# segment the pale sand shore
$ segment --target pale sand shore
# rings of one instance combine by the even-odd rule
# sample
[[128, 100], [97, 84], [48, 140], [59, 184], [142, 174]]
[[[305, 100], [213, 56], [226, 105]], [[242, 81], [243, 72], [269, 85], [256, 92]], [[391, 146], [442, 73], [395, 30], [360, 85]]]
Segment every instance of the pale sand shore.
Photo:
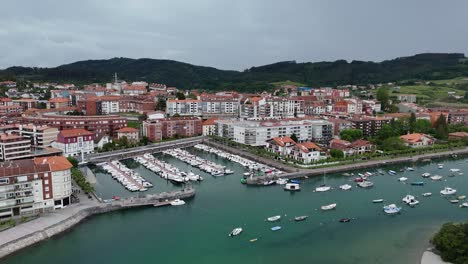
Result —
[[426, 250], [423, 255], [421, 260], [421, 264], [451, 264], [448, 262], [446, 262], [442, 260], [440, 256], [432, 252], [433, 251]]

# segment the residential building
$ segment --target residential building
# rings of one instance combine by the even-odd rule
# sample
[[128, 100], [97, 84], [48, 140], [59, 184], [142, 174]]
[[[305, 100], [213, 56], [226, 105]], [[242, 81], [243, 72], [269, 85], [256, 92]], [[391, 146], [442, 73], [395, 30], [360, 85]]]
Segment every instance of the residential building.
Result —
[[146, 86], [144, 85], [132, 85], [130, 86], [126, 86], [122, 88], [122, 90], [123, 94], [134, 95], [140, 95], [145, 94], [148, 92]]
[[0, 160], [3, 161], [25, 158], [31, 156], [31, 141], [23, 136], [13, 134], [9, 134], [3, 133], [5, 134], [0, 134]]
[[166, 112], [169, 116], [173, 116], [177, 114], [181, 116], [201, 116], [202, 114], [202, 101], [200, 100], [188, 99], [184, 100], [167, 100], [166, 105]]
[[354, 124], [350, 121], [345, 119], [333, 118], [329, 118], [326, 120], [332, 123], [333, 123], [333, 135], [340, 135], [340, 132], [347, 129], [352, 129], [353, 125]]
[[217, 132], [215, 121], [218, 119], [216, 118], [210, 118], [202, 122], [202, 135], [206, 136], [215, 135], [216, 135], [216, 130]]
[[240, 105], [240, 101], [238, 96], [236, 93], [222, 94], [208, 94], [204, 93], [200, 96], [201, 104], [201, 108], [203, 117], [207, 118], [208, 117], [217, 117], [221, 116], [226, 117], [238, 117], [239, 113]]
[[346, 156], [357, 155], [361, 155], [367, 153], [373, 152], [374, 151], [374, 147], [369, 141], [360, 139], [353, 142], [352, 143], [348, 141], [340, 139], [332, 139], [330, 142], [330, 149], [337, 149], [343, 151], [344, 155]]
[[284, 136], [286, 137], [278, 137], [272, 138], [266, 141], [266, 144], [265, 149], [269, 151], [280, 155], [287, 156], [290, 152], [290, 148], [296, 144], [296, 142], [288, 136]]
[[409, 134], [401, 136], [399, 137], [404, 141], [405, 145], [406, 145], [413, 148], [429, 146], [434, 144], [435, 140], [432, 136], [426, 134], [418, 133], [412, 133], [414, 134]]
[[1, 116], [12, 115], [18, 115], [22, 113], [23, 111], [23, 110], [22, 106], [18, 105], [2, 105], [4, 106], [0, 106], [0, 114]]
[[58, 128], [52, 127], [45, 125], [37, 125], [31, 124], [25, 125], [19, 124], [21, 125], [16, 125], [17, 130], [13, 130], [13, 132], [18, 134], [30, 140], [32, 146], [41, 148], [46, 147], [50, 147], [52, 142], [57, 140], [57, 137], [59, 132]]
[[269, 151], [295, 160], [307, 164], [327, 157], [322, 155], [322, 149], [312, 142], [308, 142], [298, 143], [289, 137], [277, 137], [267, 140], [265, 148]]
[[63, 156], [68, 157], [75, 156], [79, 156], [83, 154], [91, 154], [94, 150], [94, 139], [95, 135], [91, 132], [81, 128], [74, 129], [69, 129], [63, 130], [58, 134], [57, 141], [53, 142], [52, 145], [55, 148], [62, 150]]
[[397, 94], [396, 96], [398, 101], [402, 102], [411, 103], [416, 103], [417, 99], [417, 98], [416, 94]]
[[304, 115], [304, 107], [305, 105], [304, 100], [293, 97], [289, 98], [277, 97], [266, 97], [252, 96], [243, 101], [243, 103], [241, 106], [241, 110], [240, 117], [251, 120], [278, 119], [292, 118]]
[[0, 218], [5, 219], [5, 218], [29, 216], [35, 215], [51, 211], [58, 208], [62, 208], [70, 204], [70, 198], [72, 191], [70, 170], [73, 166], [63, 157], [49, 157], [45, 158], [40, 158], [5, 162], [0, 164]]
[[354, 130], [355, 129], [359, 129], [363, 131], [363, 136], [365, 137], [369, 137], [376, 136], [378, 132], [379, 132], [383, 125], [388, 124], [390, 124], [391, 118], [373, 117], [360, 117], [358, 118], [353, 118], [348, 120], [352, 122]]
[[60, 108], [68, 107], [71, 106], [71, 103], [69, 99], [67, 98], [55, 97], [57, 98], [52, 98], [47, 101], [46, 105], [47, 109]]
[[36, 108], [37, 101], [36, 99], [22, 98], [24, 99], [19, 99], [13, 100], [13, 104], [16, 105], [18, 105], [22, 107], [23, 111], [25, 111], [31, 108]]
[[459, 124], [468, 125], [468, 111], [456, 111], [452, 112], [449, 112], [448, 115], [448, 123], [451, 124]]
[[139, 142], [139, 130], [135, 128], [129, 127], [124, 127], [118, 130], [117, 131], [117, 135], [118, 139], [125, 137], [131, 142]]
[[153, 142], [160, 141], [164, 138], [185, 137], [189, 137], [202, 135], [202, 119], [195, 117], [173, 117], [169, 118], [165, 118], [161, 119], [149, 120], [143, 122], [143, 135]]

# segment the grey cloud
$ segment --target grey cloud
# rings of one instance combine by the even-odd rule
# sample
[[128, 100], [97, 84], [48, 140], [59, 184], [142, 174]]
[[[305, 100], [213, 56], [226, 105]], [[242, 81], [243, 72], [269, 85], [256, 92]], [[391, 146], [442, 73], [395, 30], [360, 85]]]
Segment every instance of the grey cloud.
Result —
[[200, 65], [212, 66], [224, 69], [244, 69], [251, 66], [265, 64], [283, 60], [313, 61], [343, 59], [382, 60], [424, 52], [468, 52], [468, 30], [464, 13], [468, 8], [468, 2], [461, 0], [444, 1], [432, 0], [396, 0], [392, 1], [376, 0], [323, 0], [319, 1], [297, 0], [288, 1], [270, 0], [199, 0], [173, 1], [93, 0], [71, 1], [47, 0], [40, 1], [28, 0], [2, 1], [2, 10], [9, 10], [0, 16], [0, 68], [16, 65], [33, 66], [53, 66], [85, 59], [104, 59], [113, 57], [152, 58], [172, 59]]

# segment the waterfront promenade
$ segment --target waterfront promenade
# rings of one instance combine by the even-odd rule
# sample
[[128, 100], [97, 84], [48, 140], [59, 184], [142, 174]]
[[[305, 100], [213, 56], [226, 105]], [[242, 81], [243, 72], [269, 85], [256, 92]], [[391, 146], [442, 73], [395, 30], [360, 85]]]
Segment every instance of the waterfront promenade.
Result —
[[132, 197], [116, 201], [107, 202], [107, 203], [99, 201], [94, 198], [90, 199], [82, 193], [79, 198], [81, 202], [77, 204], [73, 204], [63, 209], [57, 210], [43, 215], [31, 221], [19, 225], [1, 232], [0, 235], [0, 259], [12, 253], [63, 232], [71, 228], [89, 216], [125, 209], [147, 206], [152, 206], [156, 207], [166, 205], [168, 205], [170, 200], [192, 198], [195, 194], [195, 190], [190, 187], [178, 191], [148, 195], [141, 197]]

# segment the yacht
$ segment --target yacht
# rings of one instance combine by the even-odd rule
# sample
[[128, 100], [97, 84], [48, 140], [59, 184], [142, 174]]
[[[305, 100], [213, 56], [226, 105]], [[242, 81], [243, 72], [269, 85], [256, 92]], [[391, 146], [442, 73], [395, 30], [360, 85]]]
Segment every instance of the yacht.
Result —
[[439, 175], [433, 175], [435, 176], [431, 176], [430, 179], [436, 181], [441, 180], [443, 177]]
[[184, 203], [186, 202], [180, 199], [176, 199], [172, 201], [169, 203], [173, 206], [178, 206], [186, 204]]
[[328, 210], [332, 210], [336, 208], [337, 204], [335, 203], [327, 205], [324, 206], [321, 206], [321, 210], [327, 211]]
[[296, 183], [287, 183], [284, 188], [284, 190], [291, 191], [299, 191], [300, 189], [300, 185]]
[[282, 218], [281, 217], [280, 215], [275, 215], [277, 216], [272, 216], [267, 218], [266, 220], [270, 222], [273, 222], [278, 221]]
[[372, 182], [368, 181], [362, 181], [364, 182], [359, 182], [358, 185], [359, 187], [364, 188], [369, 188], [373, 186], [374, 184]]
[[341, 185], [338, 187], [342, 190], [349, 190], [353, 187], [352, 186], [348, 184], [343, 184], [345, 185]]
[[325, 192], [331, 190], [331, 187], [329, 186], [323, 185], [321, 186], [316, 188], [315, 191], [318, 192]]
[[384, 212], [390, 215], [397, 214], [401, 211], [401, 207], [398, 207], [394, 204], [390, 204], [383, 207]]
[[243, 230], [243, 229], [239, 227], [234, 229], [229, 233], [230, 238], [231, 237], [236, 236], [240, 234]]
[[449, 187], [445, 187], [444, 189], [439, 192], [443, 195], [452, 195], [456, 193], [456, 189], [453, 189]]
[[453, 168], [449, 170], [451, 171], [450, 172], [454, 173], [459, 172], [460, 172], [460, 169]]
[[407, 195], [401, 200], [406, 204], [408, 204], [415, 200], [415, 197], [412, 195]]

